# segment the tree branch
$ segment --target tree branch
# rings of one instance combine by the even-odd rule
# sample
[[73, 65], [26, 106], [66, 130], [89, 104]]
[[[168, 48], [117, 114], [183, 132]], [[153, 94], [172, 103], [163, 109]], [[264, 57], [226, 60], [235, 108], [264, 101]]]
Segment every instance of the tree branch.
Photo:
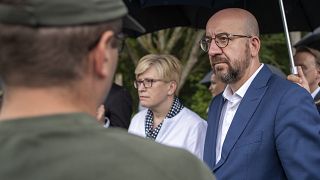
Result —
[[166, 50], [165, 48], [164, 53], [168, 54], [171, 53], [174, 46], [175, 45], [182, 35], [182, 28], [180, 27], [176, 27], [178, 28], [174, 28], [174, 29], [173, 33], [172, 33], [170, 38], [168, 42], [167, 43]]
[[191, 70], [198, 61], [199, 50], [200, 50], [198, 43], [203, 36], [204, 32], [205, 31], [198, 31], [197, 33], [196, 31], [195, 39], [193, 43], [193, 45], [188, 58], [187, 62], [184, 67], [182, 72], [180, 84], [177, 90], [177, 94], [179, 94], [180, 91], [184, 84], [186, 80], [188, 75], [190, 74]]

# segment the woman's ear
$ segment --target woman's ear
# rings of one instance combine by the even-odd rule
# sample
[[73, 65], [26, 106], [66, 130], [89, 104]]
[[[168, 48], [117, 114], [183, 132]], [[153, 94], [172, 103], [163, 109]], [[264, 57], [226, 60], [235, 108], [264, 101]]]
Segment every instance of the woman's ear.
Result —
[[175, 94], [177, 87], [177, 83], [175, 81], [171, 81], [169, 86], [168, 95], [170, 95], [171, 96]]
[[107, 64], [111, 62], [109, 61], [115, 61], [118, 59], [114, 59], [118, 57], [113, 57], [112, 54], [114, 54], [113, 40], [114, 32], [110, 30], [108, 31], [106, 31], [102, 34], [100, 39], [96, 47], [93, 51], [93, 56], [92, 61], [94, 70], [98, 76], [106, 76], [108, 72]]

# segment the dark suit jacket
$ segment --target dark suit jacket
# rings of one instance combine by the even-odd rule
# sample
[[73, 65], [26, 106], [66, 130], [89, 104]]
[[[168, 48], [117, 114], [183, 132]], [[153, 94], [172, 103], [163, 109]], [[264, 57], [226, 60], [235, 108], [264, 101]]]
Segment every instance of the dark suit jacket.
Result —
[[317, 107], [319, 114], [320, 112], [320, 92], [318, 92], [314, 99], [314, 101]]
[[121, 86], [117, 85], [118, 84], [113, 83], [111, 89], [107, 98], [104, 104], [105, 108], [105, 115], [110, 121], [110, 126], [113, 127], [118, 127], [128, 129], [130, 123], [132, 112], [132, 98], [129, 92]]
[[208, 128], [205, 143], [204, 160], [219, 180], [228, 180], [251, 179], [255, 180], [286, 179], [320, 179], [320, 118], [312, 98], [308, 92], [297, 85], [272, 74], [268, 68], [264, 66], [252, 82], [241, 102], [231, 124], [224, 142], [222, 150], [221, 160], [216, 164], [216, 141], [221, 111], [225, 101], [221, 94], [215, 98], [210, 105], [208, 117]]

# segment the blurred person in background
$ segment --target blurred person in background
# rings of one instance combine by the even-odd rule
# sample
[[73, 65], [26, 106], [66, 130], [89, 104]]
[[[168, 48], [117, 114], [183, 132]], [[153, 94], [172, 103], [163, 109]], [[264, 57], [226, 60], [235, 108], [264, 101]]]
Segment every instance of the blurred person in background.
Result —
[[126, 129], [128, 129], [130, 123], [132, 112], [132, 98], [129, 92], [123, 87], [115, 83], [113, 83], [110, 91], [103, 105], [101, 105], [98, 109], [98, 116], [97, 118], [100, 123], [104, 125], [104, 127], [116, 127]]
[[208, 89], [212, 95], [212, 97], [214, 97], [224, 91], [226, 85], [217, 78], [215, 74], [214, 75], [212, 69], [211, 71], [206, 74], [206, 75], [200, 82], [208, 87]]
[[304, 46], [300, 46], [302, 47], [298, 47], [294, 56], [294, 62], [297, 67], [298, 71], [298, 74], [296, 75], [291, 74], [288, 76], [288, 80], [297, 83], [308, 91], [309, 91], [317, 107], [319, 114], [320, 112], [320, 89], [319, 85], [320, 81], [320, 52], [319, 50]]

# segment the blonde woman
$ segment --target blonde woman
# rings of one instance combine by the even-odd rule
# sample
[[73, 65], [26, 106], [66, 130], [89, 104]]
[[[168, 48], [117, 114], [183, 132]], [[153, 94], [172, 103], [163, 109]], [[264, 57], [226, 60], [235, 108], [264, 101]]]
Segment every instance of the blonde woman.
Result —
[[201, 159], [203, 155], [204, 143], [207, 125], [206, 121], [205, 121], [195, 113], [184, 106], [176, 95], [177, 86], [179, 86], [181, 73], [181, 65], [178, 59], [171, 55], [164, 55], [150, 54], [141, 58], [135, 70], [136, 80], [134, 83], [135, 88], [137, 88], [141, 105], [146, 108], [135, 115], [131, 121], [129, 132], [155, 141], [166, 145], [183, 148], [189, 151]]

